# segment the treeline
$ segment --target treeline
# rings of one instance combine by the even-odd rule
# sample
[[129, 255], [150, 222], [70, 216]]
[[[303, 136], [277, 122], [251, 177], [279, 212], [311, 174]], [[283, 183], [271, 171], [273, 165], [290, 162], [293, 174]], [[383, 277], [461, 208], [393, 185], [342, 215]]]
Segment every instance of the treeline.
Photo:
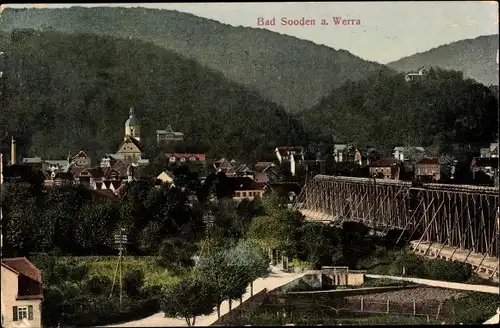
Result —
[[498, 127], [498, 109], [496, 96], [492, 89], [469, 79], [464, 79], [462, 73], [431, 68], [429, 74], [420, 81], [409, 83], [405, 81], [403, 74], [391, 74], [381, 73], [372, 75], [363, 81], [346, 83], [341, 87], [334, 90], [316, 106], [302, 113], [301, 117], [309, 130], [318, 132], [327, 140], [331, 140], [354, 143], [361, 147], [365, 146], [374, 147], [381, 152], [390, 153], [395, 146], [422, 146], [435, 153], [442, 152], [454, 155], [472, 151], [478, 152], [480, 147], [485, 147], [497, 137]]
[[222, 75], [160, 47], [142, 41], [84, 34], [69, 35], [55, 32], [40, 32], [28, 29], [21, 29], [6, 33], [0, 32], [0, 48], [4, 53], [1, 66], [3, 72], [0, 123], [0, 137], [2, 141], [2, 152], [8, 154], [9, 135], [16, 135], [19, 157], [39, 156], [44, 158], [63, 159], [81, 149], [86, 150], [95, 162], [105, 153], [114, 153], [122, 140], [129, 108], [133, 106], [142, 125], [143, 141], [146, 145], [146, 156], [154, 157], [156, 150], [155, 130], [164, 129], [169, 123], [177, 131], [183, 132], [191, 151], [205, 152], [212, 157], [226, 156], [241, 159], [259, 159], [279, 145], [297, 145], [306, 143], [306, 136], [300, 123], [285, 112], [282, 107], [264, 99], [260, 95], [226, 79]]

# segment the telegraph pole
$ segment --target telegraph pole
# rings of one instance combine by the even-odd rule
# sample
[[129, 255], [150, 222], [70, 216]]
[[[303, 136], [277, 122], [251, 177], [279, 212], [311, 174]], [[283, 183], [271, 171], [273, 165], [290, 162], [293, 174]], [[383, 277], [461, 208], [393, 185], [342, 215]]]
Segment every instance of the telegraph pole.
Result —
[[119, 257], [118, 262], [116, 267], [111, 291], [110, 298], [112, 297], [116, 280], [117, 275], [119, 275], [120, 299], [120, 307], [122, 306], [123, 294], [123, 253], [126, 249], [127, 240], [127, 236], [125, 233], [125, 228], [119, 228], [118, 232], [114, 236], [115, 246], [119, 252]]

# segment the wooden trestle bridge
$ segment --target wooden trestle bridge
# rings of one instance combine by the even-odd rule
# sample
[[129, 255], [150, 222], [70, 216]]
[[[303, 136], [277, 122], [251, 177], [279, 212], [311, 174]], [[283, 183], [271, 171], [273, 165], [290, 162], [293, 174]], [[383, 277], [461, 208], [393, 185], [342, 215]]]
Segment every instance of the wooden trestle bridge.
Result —
[[400, 230], [398, 241], [405, 239], [414, 252], [426, 256], [470, 263], [476, 272], [488, 278], [498, 279], [500, 248], [499, 189], [496, 187], [488, 187], [438, 184], [431, 183], [415, 185], [410, 182], [367, 178], [359, 178], [319, 175], [307, 181], [294, 205], [308, 220], [336, 223], [347, 221], [361, 222], [379, 231]]

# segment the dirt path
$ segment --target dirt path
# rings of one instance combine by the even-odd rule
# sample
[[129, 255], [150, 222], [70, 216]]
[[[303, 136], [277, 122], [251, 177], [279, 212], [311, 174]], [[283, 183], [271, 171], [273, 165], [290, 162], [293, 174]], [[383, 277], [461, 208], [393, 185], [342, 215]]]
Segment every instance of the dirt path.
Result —
[[[182, 319], [165, 318], [163, 312], [158, 313], [146, 318], [134, 321], [106, 326], [104, 327], [157, 327], [180, 326], [187, 326], [187, 323]], [[254, 294], [258, 293], [265, 288], [271, 290], [296, 279], [304, 274], [300, 274], [292, 273], [286, 273], [276, 268], [273, 268], [272, 273], [266, 278], [260, 278], [254, 281], [254, 286], [253, 290]], [[217, 313], [215, 312], [210, 315], [198, 317], [196, 320], [196, 326], [208, 326], [214, 323], [217, 319]], [[221, 304], [221, 316], [229, 312], [229, 303], [226, 301]], [[246, 292], [243, 296], [243, 301], [247, 300], [250, 296], [250, 288], [248, 287]], [[237, 301], [233, 303], [233, 308], [237, 307], [240, 303]]]

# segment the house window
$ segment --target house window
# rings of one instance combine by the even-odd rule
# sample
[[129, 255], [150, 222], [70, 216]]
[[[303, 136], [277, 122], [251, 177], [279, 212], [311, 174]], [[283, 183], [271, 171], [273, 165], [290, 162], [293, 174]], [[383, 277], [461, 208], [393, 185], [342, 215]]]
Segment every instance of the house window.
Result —
[[191, 157], [190, 160], [192, 161], [196, 161], [196, 157]]
[[185, 158], [181, 158], [180, 160], [181, 162], [185, 162], [187, 160]]
[[235, 195], [236, 193], [236, 197], [240, 197], [241, 196], [240, 192], [236, 192]]
[[247, 197], [247, 193], [246, 192], [242, 192], [242, 197]]
[[33, 320], [33, 307], [34, 306], [31, 305], [27, 306], [19, 306], [21, 307], [14, 306], [13, 309], [13, 321], [23, 320], [24, 319]]
[[176, 158], [174, 157], [170, 157], [169, 161], [170, 159], [170, 162], [175, 162], [176, 160]]

